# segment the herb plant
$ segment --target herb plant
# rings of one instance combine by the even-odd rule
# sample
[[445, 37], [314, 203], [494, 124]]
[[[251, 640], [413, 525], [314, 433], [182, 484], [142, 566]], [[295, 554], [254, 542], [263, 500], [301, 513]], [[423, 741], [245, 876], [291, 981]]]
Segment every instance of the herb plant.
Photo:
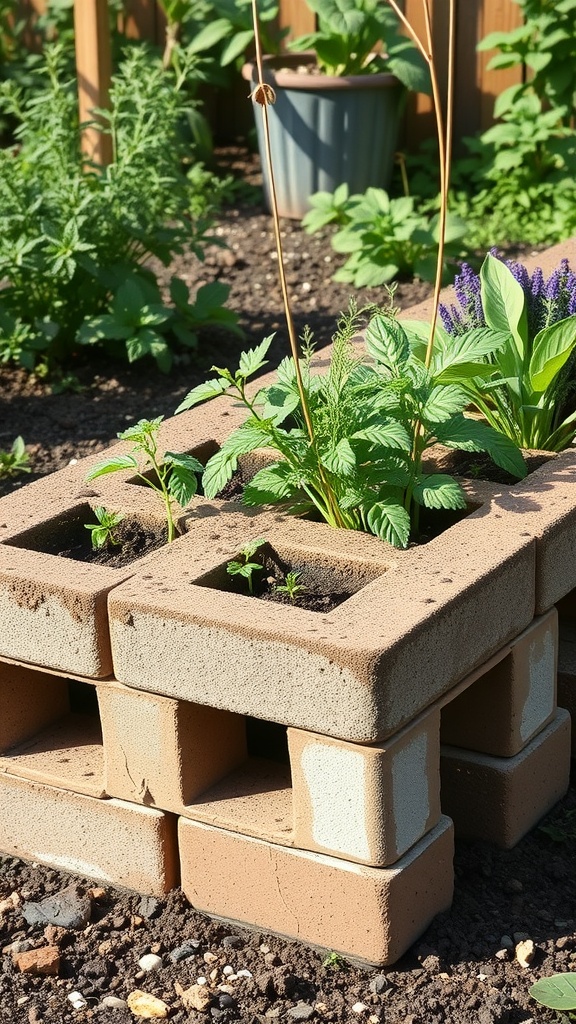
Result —
[[9, 451], [0, 450], [0, 478], [16, 476], [21, 473], [29, 473], [31, 470], [28, 453], [26, 452], [24, 440], [20, 435], [14, 441]]
[[[203, 215], [195, 219], [190, 216], [193, 190], [182, 164], [184, 153], [179, 126], [187, 102], [182, 84], [194, 71], [192, 57], [180, 75], [162, 70], [161, 62], [142, 47], [130, 49], [113, 79], [111, 93], [112, 109], [99, 115], [113, 140], [113, 160], [109, 167], [88, 166], [80, 151], [75, 78], [68, 77], [62, 47], [47, 47], [42, 72], [43, 88], [31, 98], [11, 81], [0, 86], [0, 110], [16, 118], [18, 146], [0, 149], [0, 361], [15, 360], [32, 369], [38, 360], [51, 364], [66, 361], [79, 344], [105, 339], [109, 353], [134, 359], [149, 354], [166, 370], [171, 362], [171, 348], [178, 343], [176, 327], [187, 327], [180, 294], [169, 308], [135, 310], [138, 301], [144, 308], [160, 304], [155, 276], [141, 265], [151, 255], [165, 264], [187, 244], [201, 256], [208, 227]], [[108, 317], [97, 330], [96, 317]]]
[[291, 42], [290, 50], [315, 50], [319, 67], [322, 73], [334, 76], [356, 75], [385, 71], [393, 73], [405, 87], [413, 91], [428, 92], [430, 88], [429, 76], [420, 54], [412, 42], [400, 33], [398, 20], [394, 12], [379, 0], [307, 0], [308, 6], [317, 15], [318, 29]]
[[258, 550], [266, 543], [265, 539], [260, 538], [246, 544], [240, 549], [238, 559], [229, 561], [226, 568], [227, 573], [231, 576], [240, 576], [247, 579], [249, 592], [252, 596], [254, 592], [253, 585], [253, 574], [258, 571], [263, 571], [263, 563], [251, 561], [251, 560]]
[[[167, 526], [168, 542], [173, 542], [177, 533], [171, 504], [173, 499], [183, 509], [197, 492], [197, 474], [202, 472], [203, 468], [200, 462], [191, 455], [166, 452], [161, 456], [158, 447], [158, 435], [163, 416], [151, 420], [142, 420], [117, 435], [122, 440], [133, 442], [131, 453], [110, 458], [95, 465], [86, 476], [86, 480], [90, 481], [104, 475], [123, 470], [133, 469], [143, 484], [150, 487], [158, 493], [164, 505]], [[140, 467], [136, 456], [141, 453], [145, 456], [144, 466]]]
[[91, 531], [91, 541], [93, 550], [98, 550], [109, 545], [118, 545], [121, 543], [116, 534], [115, 529], [125, 518], [123, 514], [109, 511], [104, 507], [99, 506], [92, 509], [97, 520], [96, 524], [84, 524], [86, 529]]
[[290, 571], [286, 573], [284, 584], [277, 584], [275, 588], [277, 592], [286, 594], [289, 598], [291, 602], [294, 602], [298, 596], [306, 592], [308, 588], [299, 582], [303, 574], [299, 572]]
[[568, 446], [576, 436], [576, 275], [571, 271], [567, 260], [563, 260], [546, 282], [539, 267], [530, 277], [522, 265], [514, 262], [504, 263], [489, 253], [478, 276], [466, 264], [454, 283], [459, 306], [441, 307], [440, 311], [446, 334], [443, 341], [448, 346], [451, 339], [472, 328], [490, 330], [496, 346], [485, 358], [491, 367], [489, 375], [468, 381], [465, 386], [470, 398], [491, 424], [522, 447], [559, 451]]
[[[436, 256], [438, 241], [438, 216], [430, 217], [419, 210], [415, 198], [410, 196], [391, 199], [383, 189], [370, 188], [363, 194], [348, 196], [348, 188], [344, 183], [332, 194], [320, 192], [311, 197], [311, 209], [303, 219], [303, 227], [311, 233], [330, 223], [340, 224], [339, 230], [331, 236], [331, 245], [336, 252], [349, 255], [347, 261], [334, 275], [334, 280], [352, 283], [356, 287], [377, 287], [402, 274], [416, 275], [425, 280], [434, 280], [436, 269]], [[467, 227], [458, 217], [450, 217], [446, 234], [446, 256], [461, 255], [461, 244]]]
[[427, 473], [421, 466], [425, 450], [436, 442], [470, 451], [487, 451], [496, 463], [520, 478], [525, 474], [525, 465], [515, 444], [488, 425], [462, 415], [469, 400], [464, 384], [477, 375], [491, 374], [482, 358], [502, 341], [487, 330], [473, 330], [444, 346], [439, 344], [428, 369], [417, 347], [412, 351], [406, 331], [390, 312], [377, 311], [371, 315], [365, 333], [366, 362], [361, 361], [350, 342], [364, 324], [364, 316], [353, 308], [339, 321], [327, 375], [313, 373], [310, 338], [305, 345], [300, 371], [305, 401], [304, 409], [294, 361], [288, 357], [278, 366], [276, 383], [254, 394], [247, 391], [247, 380], [263, 367], [272, 338], [242, 355], [236, 372], [213, 366], [219, 376], [191, 390], [177, 412], [219, 395], [228, 394], [245, 405], [249, 417], [208, 462], [203, 477], [204, 494], [209, 498], [218, 493], [234, 473], [240, 455], [268, 446], [277, 452], [278, 460], [257, 472], [244, 489], [243, 502], [249, 506], [280, 504], [287, 512], [301, 514], [317, 513], [331, 526], [370, 532], [399, 547], [407, 547], [410, 538], [418, 535], [420, 506], [432, 509], [465, 509], [465, 496], [459, 484], [446, 474]]

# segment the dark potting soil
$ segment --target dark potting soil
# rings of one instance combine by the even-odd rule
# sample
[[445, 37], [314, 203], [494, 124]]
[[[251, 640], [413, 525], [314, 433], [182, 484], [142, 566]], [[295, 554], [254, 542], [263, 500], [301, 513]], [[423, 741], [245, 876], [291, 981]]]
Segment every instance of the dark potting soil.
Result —
[[127, 516], [112, 530], [112, 537], [101, 547], [93, 549], [90, 530], [86, 526], [98, 522], [93, 510], [87, 505], [80, 510], [54, 521], [43, 528], [33, 529], [10, 541], [11, 545], [93, 564], [104, 565], [113, 568], [122, 568], [151, 552], [158, 549], [167, 543], [167, 528], [163, 523], [145, 523], [136, 518]]
[[[136, 1020], [124, 1002], [134, 988], [153, 993], [167, 1002], [171, 1024], [208, 1024], [212, 1021], [269, 1024], [309, 1019], [324, 1024], [561, 1024], [561, 1014], [540, 1007], [528, 996], [529, 985], [542, 976], [576, 969], [576, 777], [568, 793], [546, 820], [556, 822], [555, 839], [537, 827], [510, 852], [482, 843], [456, 842], [454, 902], [450, 910], [437, 917], [419, 941], [392, 968], [364, 971], [293, 942], [215, 922], [196, 912], [177, 889], [160, 901], [83, 880], [84, 891], [95, 885], [90, 921], [86, 927], [47, 930], [27, 923], [22, 912], [23, 903], [59, 892], [71, 882], [69, 874], [0, 856], [0, 1024], [127, 1024]], [[50, 383], [9, 367], [0, 368], [0, 448], [7, 449], [19, 433], [25, 438], [33, 473], [0, 481], [0, 494], [106, 447], [121, 429], [143, 417], [170, 416], [190, 388], [206, 378], [212, 364], [233, 366], [242, 347], [252, 347], [276, 330], [270, 368], [287, 352], [269, 217], [257, 201], [226, 210], [215, 230], [230, 248], [209, 247], [204, 264], [191, 256], [178, 257], [171, 268], [193, 288], [217, 278], [231, 285], [229, 305], [239, 311], [246, 338], [243, 343], [217, 331], [204, 332], [196, 358], [164, 378], [151, 364], [112, 364], [105, 357], [77, 358], [73, 368], [80, 390], [56, 394]], [[296, 223], [283, 223], [290, 290], [295, 304], [298, 331], [309, 322], [319, 345], [329, 342], [337, 313], [347, 307], [352, 289], [330, 278], [344, 258], [331, 252], [329, 230], [308, 237]], [[60, 949], [60, 964], [56, 975], [44, 977], [19, 972], [10, 947], [15, 942], [24, 949], [53, 943]], [[214, 991], [206, 1012], [186, 1010], [175, 986], [186, 988], [205, 976]], [[402, 281], [395, 296], [402, 309], [428, 296], [429, 285]], [[221, 155], [252, 181], [257, 180], [256, 160], [240, 150]], [[535, 941], [535, 958], [527, 969], [514, 958], [513, 944], [525, 934]], [[251, 972], [231, 982], [232, 995], [218, 990], [226, 966]], [[150, 951], [159, 955], [162, 964], [156, 972], [142, 973], [137, 960]], [[360, 301], [383, 303], [383, 289], [370, 289]], [[67, 996], [78, 991], [87, 1005], [75, 1010]], [[117, 999], [117, 1007], [102, 1007], [105, 997]]]

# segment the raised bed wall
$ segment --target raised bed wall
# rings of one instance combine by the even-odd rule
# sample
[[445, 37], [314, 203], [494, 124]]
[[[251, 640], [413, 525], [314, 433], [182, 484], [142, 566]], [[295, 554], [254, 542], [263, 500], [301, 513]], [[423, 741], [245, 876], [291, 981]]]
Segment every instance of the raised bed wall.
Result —
[[[576, 703], [576, 453], [570, 449], [512, 488], [466, 482], [472, 514], [427, 544], [401, 552], [371, 537], [225, 502], [196, 497], [183, 517], [188, 533], [125, 570], [97, 568], [41, 551], [42, 537], [97, 505], [156, 518], [155, 497], [120, 474], [84, 483], [96, 455], [0, 500], [0, 851], [157, 895], [180, 883], [193, 906], [212, 915], [290, 936], [375, 965], [393, 963], [452, 899], [454, 834], [511, 847], [551, 808], [567, 789], [570, 763], [570, 714]], [[351, 595], [330, 613], [306, 611], [216, 589], [224, 566], [246, 541], [262, 536], [285, 561]], [[166, 422], [162, 441], [168, 449], [206, 455], [233, 430], [238, 412], [219, 400]], [[570, 247], [547, 255], [553, 265]]]

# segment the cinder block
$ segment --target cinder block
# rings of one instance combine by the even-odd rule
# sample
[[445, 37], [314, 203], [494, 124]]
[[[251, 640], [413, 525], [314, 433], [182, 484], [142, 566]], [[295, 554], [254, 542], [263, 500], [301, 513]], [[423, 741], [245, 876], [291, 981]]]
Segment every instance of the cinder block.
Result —
[[558, 671], [558, 702], [560, 706], [568, 710], [571, 715], [572, 723], [572, 757], [576, 758], [576, 621], [572, 622], [560, 619], [560, 628], [559, 660]]
[[182, 818], [179, 822], [179, 844], [183, 890], [194, 907], [202, 912], [332, 950], [369, 964], [384, 965], [395, 962], [427, 927], [436, 914], [450, 907], [453, 888], [453, 847], [452, 824], [446, 817], [392, 868], [374, 868], [311, 852], [296, 851]]
[[565, 710], [559, 709], [553, 722], [540, 733], [515, 757], [499, 758], [451, 747], [443, 747], [441, 759], [441, 792], [442, 810], [453, 819], [457, 835], [469, 839], [479, 839], [492, 842], [506, 849], [512, 848], [566, 792], [569, 783], [570, 761], [570, 716]]
[[68, 689], [74, 682], [41, 671], [0, 661], [0, 771], [98, 797], [104, 796], [104, 783], [102, 737], [98, 716], [71, 709]]
[[551, 722], [555, 714], [558, 640], [558, 620], [556, 609], [538, 618], [487, 665], [473, 673], [466, 689], [442, 708], [441, 739], [443, 743], [501, 757], [510, 757], [518, 753], [546, 725]]
[[536, 539], [536, 615], [543, 614], [576, 588], [576, 449], [570, 448], [555, 457], [497, 499], [493, 514], [499, 516], [503, 530], [519, 529]]
[[395, 862], [428, 831], [437, 824], [440, 817], [439, 740], [439, 711], [422, 716], [418, 722], [383, 744], [371, 747], [354, 744], [292, 729], [288, 730], [294, 805], [294, 845], [377, 866], [386, 866]]
[[105, 753], [106, 790], [109, 795], [177, 812], [247, 759], [244, 717], [204, 706], [143, 693], [115, 684], [102, 684], [98, 689]]
[[142, 807], [117, 800], [100, 800], [3, 774], [0, 778], [0, 849], [4, 854], [42, 863], [114, 885], [161, 896], [178, 883], [175, 817], [155, 809]]
[[[237, 553], [239, 539], [263, 535], [285, 559], [351, 582], [355, 593], [327, 615], [235, 594], [226, 594], [202, 584], [189, 535], [181, 540], [178, 551], [165, 552], [161, 561], [114, 590], [108, 599], [115, 677], [127, 685], [360, 743], [380, 742], [397, 731], [529, 625], [534, 615], [534, 541], [503, 529], [489, 514], [478, 520], [472, 515], [424, 546], [401, 552], [372, 537], [345, 533], [314, 522], [290, 522], [272, 514], [267, 520], [235, 522], [226, 540], [218, 520], [217, 538], [222, 557], [214, 560], [214, 569]], [[478, 606], [483, 608], [482, 623], [478, 619]]]

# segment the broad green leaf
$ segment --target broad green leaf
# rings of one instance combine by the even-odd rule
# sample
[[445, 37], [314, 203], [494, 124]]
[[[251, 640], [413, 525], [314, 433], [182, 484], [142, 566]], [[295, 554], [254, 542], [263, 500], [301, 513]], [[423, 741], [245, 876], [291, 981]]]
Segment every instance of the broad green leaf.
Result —
[[225, 380], [221, 378], [215, 378], [202, 383], [191, 390], [174, 412], [177, 414], [210, 399], [225, 394], [230, 384]]
[[414, 488], [413, 493], [414, 500], [419, 504], [429, 508], [440, 509], [465, 509], [467, 504], [465, 495], [459, 484], [451, 476], [444, 474], [430, 474], [419, 478]]
[[265, 401], [262, 407], [262, 416], [266, 419], [270, 419], [277, 425], [283, 422], [300, 404], [300, 397], [297, 390], [294, 386], [286, 386], [273, 385], [265, 391]]
[[408, 337], [402, 325], [395, 319], [378, 313], [371, 320], [365, 332], [365, 346], [370, 356], [397, 376], [400, 376], [410, 357], [410, 346]]
[[502, 331], [487, 327], [472, 329], [457, 337], [446, 337], [445, 341], [441, 348], [435, 348], [432, 359], [431, 370], [435, 378], [456, 366], [479, 362], [484, 357], [502, 349], [510, 335], [510, 331]]
[[441, 384], [433, 387], [427, 399], [421, 414], [423, 422], [427, 424], [434, 424], [448, 420], [455, 414], [461, 412], [466, 406], [469, 400], [465, 391], [458, 386]]
[[567, 1011], [576, 1010], [576, 973], [568, 972], [541, 979], [529, 988], [529, 993], [532, 998], [548, 1008]]
[[545, 391], [555, 379], [557, 375], [576, 347], [576, 314], [552, 325], [539, 332], [534, 339], [532, 357], [530, 361], [529, 375], [532, 388], [539, 393]]
[[527, 472], [525, 462], [517, 445], [503, 434], [483, 422], [460, 415], [456, 415], [453, 419], [445, 423], [439, 424], [435, 430], [436, 439], [448, 447], [469, 451], [486, 451], [497, 465], [519, 478], [523, 478]]
[[510, 271], [498, 258], [488, 254], [485, 259], [480, 272], [484, 314], [488, 325], [495, 330], [512, 334], [519, 357], [522, 362], [525, 358], [528, 333], [525, 297], [523, 290]]
[[125, 455], [123, 456], [115, 456], [92, 467], [86, 475], [85, 479], [89, 481], [103, 475], [118, 471], [137, 468], [137, 461], [132, 455]]
[[219, 449], [207, 462], [202, 479], [204, 495], [209, 499], [213, 498], [221, 491], [231, 478], [237, 467], [237, 456], [233, 453]]
[[371, 506], [366, 517], [367, 525], [372, 533], [396, 547], [401, 548], [407, 548], [410, 532], [410, 517], [402, 505], [392, 499], [385, 499]]
[[321, 461], [328, 470], [338, 476], [346, 477], [351, 475], [354, 471], [356, 467], [356, 458], [353, 450], [347, 438], [342, 438], [338, 443], [335, 448], [327, 452], [323, 453]]

